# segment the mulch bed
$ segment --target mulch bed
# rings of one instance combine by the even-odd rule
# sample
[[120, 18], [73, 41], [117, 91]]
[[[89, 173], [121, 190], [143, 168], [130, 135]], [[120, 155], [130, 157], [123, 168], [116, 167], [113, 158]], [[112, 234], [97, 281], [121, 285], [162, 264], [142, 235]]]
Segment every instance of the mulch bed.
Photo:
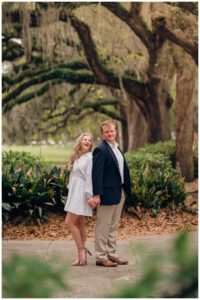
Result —
[[[118, 233], [118, 238], [121, 239], [130, 238], [134, 236], [142, 235], [147, 234], [156, 234], [171, 233], [185, 230], [190, 231], [197, 230], [198, 226], [198, 215], [189, 213], [183, 211], [177, 210], [173, 212], [168, 209], [162, 209], [160, 213], [156, 217], [152, 217], [151, 212], [149, 211], [144, 212], [141, 220], [134, 216], [123, 212]], [[48, 222], [44, 223], [40, 226], [23, 223], [15, 226], [13, 224], [9, 223], [3, 226], [3, 240], [68, 240], [72, 239], [71, 235], [66, 228], [64, 224], [65, 215], [61, 216], [54, 214], [50, 214]], [[94, 230], [96, 215], [91, 218], [87, 218], [86, 222], [88, 239], [93, 240], [94, 238]]]
[[[159, 214], [155, 217], [152, 216], [151, 210], [143, 211], [139, 211], [139, 218], [134, 214], [123, 211], [118, 232], [118, 239], [124, 239], [146, 234], [155, 234], [172, 233], [180, 231], [194, 231], [198, 229], [198, 213], [191, 213], [177, 208], [173, 210], [166, 208], [160, 210]], [[48, 222], [44, 223], [40, 226], [38, 225], [28, 224], [24, 221], [22, 224], [14, 225], [9, 222], [3, 226], [2, 234], [3, 236], [3, 240], [68, 240], [72, 239], [71, 235], [64, 224], [65, 215], [61, 215], [50, 213], [49, 216]], [[185, 202], [188, 208], [195, 206], [193, 204], [194, 200], [198, 201], [198, 195], [197, 191], [198, 183], [196, 181], [190, 184], [187, 184], [186, 189], [188, 196]], [[89, 240], [94, 240], [94, 229], [96, 217], [95, 215], [90, 218], [86, 218], [87, 235]]]

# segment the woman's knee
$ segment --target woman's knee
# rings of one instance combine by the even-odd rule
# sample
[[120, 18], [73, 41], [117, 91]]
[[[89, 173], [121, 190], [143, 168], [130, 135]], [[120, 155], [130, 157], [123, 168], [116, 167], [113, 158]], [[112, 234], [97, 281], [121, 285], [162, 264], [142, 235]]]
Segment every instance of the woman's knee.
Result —
[[68, 229], [69, 229], [73, 226], [75, 225], [75, 221], [71, 218], [69, 218], [71, 217], [67, 215], [65, 219], [65, 224]]

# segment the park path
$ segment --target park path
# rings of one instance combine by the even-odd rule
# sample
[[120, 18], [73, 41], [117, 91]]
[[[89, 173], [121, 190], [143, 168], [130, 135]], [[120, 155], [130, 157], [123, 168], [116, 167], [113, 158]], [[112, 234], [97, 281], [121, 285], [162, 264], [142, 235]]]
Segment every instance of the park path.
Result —
[[[87, 247], [92, 251], [93, 255], [88, 258], [88, 265], [84, 267], [72, 267], [70, 266], [74, 258], [74, 253], [75, 247], [73, 241], [41, 241], [37, 240], [31, 241], [2, 241], [2, 259], [5, 260], [13, 253], [18, 253], [22, 255], [34, 255], [43, 259], [47, 259], [55, 254], [61, 264], [66, 264], [66, 268], [70, 267], [67, 273], [66, 271], [66, 281], [72, 289], [69, 291], [61, 291], [54, 295], [55, 298], [104, 298], [112, 292], [117, 290], [122, 285], [126, 283], [133, 283], [141, 277], [143, 273], [141, 266], [142, 263], [148, 255], [155, 254], [157, 250], [161, 254], [163, 253], [168, 255], [169, 261], [165, 267], [166, 269], [171, 270], [173, 267], [170, 262], [170, 258], [172, 255], [172, 245], [176, 234], [164, 234], [162, 235], [147, 235], [138, 237], [134, 237], [131, 239], [118, 241], [119, 256], [129, 259], [129, 264], [125, 266], [119, 266], [116, 268], [110, 268], [96, 267], [94, 253], [94, 244], [91, 240], [87, 243]], [[190, 232], [189, 235], [190, 245], [192, 249], [197, 249], [198, 243], [198, 236], [197, 232]], [[142, 251], [138, 249], [137, 245], [142, 245]]]

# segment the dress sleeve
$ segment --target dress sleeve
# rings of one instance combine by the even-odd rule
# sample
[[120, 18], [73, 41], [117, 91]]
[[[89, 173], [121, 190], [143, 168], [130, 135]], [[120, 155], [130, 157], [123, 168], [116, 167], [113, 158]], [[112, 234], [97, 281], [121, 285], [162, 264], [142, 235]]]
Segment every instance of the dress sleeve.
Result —
[[92, 178], [92, 156], [91, 156], [88, 161], [87, 167], [86, 170], [86, 185], [85, 189], [87, 197], [88, 198], [92, 196], [93, 196]]
[[70, 187], [71, 175], [71, 171], [69, 177], [69, 178], [67, 186], [67, 189], [71, 188]]

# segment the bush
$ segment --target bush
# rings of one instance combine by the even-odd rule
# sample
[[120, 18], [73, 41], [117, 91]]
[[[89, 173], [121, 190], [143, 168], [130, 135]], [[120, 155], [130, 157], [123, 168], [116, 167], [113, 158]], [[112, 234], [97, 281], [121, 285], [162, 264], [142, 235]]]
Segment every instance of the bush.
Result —
[[[117, 292], [111, 295], [105, 295], [105, 297], [114, 298], [135, 298], [169, 298], [174, 299], [193, 298], [198, 299], [198, 253], [192, 249], [188, 233], [183, 232], [178, 234], [173, 244], [173, 245], [170, 257], [168, 251], [161, 253], [156, 251], [152, 256], [146, 258], [142, 264], [143, 272], [143, 276], [138, 281], [131, 284], [128, 284], [123, 287]], [[166, 272], [166, 267], [170, 264], [174, 265], [173, 270], [170, 267], [170, 271]], [[138, 249], [141, 254], [143, 250], [140, 245]]]
[[47, 163], [41, 158], [30, 154], [31, 153], [25, 152], [13, 151], [9, 150], [11, 151], [4, 151], [2, 152], [3, 172], [4, 174], [8, 172], [9, 174], [11, 168], [15, 170], [21, 170], [25, 172], [26, 172], [32, 168], [33, 172], [35, 170], [38, 165], [40, 168], [41, 169], [47, 169], [51, 165]]
[[149, 154], [162, 154], [166, 157], [171, 161], [173, 167], [175, 168], [176, 162], [176, 146], [174, 141], [170, 140], [168, 141], [163, 142], [159, 142], [152, 144], [147, 144], [147, 145], [143, 147], [138, 149], [138, 150], [140, 153]]
[[175, 205], [179, 204], [183, 202], [185, 198], [184, 185], [184, 180], [178, 178], [177, 174], [170, 161], [168, 157], [162, 154], [157, 154], [145, 153], [143, 148], [142, 151], [138, 150], [138, 151], [126, 154], [126, 158], [130, 169], [131, 177], [131, 186], [132, 198], [135, 204], [139, 204], [143, 207], [152, 209], [153, 214], [157, 214], [160, 208], [169, 206], [170, 204]]
[[54, 293], [59, 291], [62, 289], [66, 291], [68, 286], [64, 277], [66, 271], [66, 267], [59, 267], [55, 264], [55, 260], [51, 260], [49, 263], [36, 257], [24, 257], [14, 254], [9, 260], [3, 263], [2, 272], [3, 282], [2, 286], [3, 298], [49, 298], [53, 297]]
[[54, 166], [53, 168], [48, 165], [38, 158], [26, 153], [22, 155], [16, 152], [16, 158], [14, 152], [3, 155], [3, 165], [2, 188], [3, 199], [2, 203], [3, 213], [3, 223], [7, 222], [8, 220], [12, 220], [16, 223], [21, 222], [24, 218], [28, 218], [28, 221], [36, 221], [39, 223], [42, 221], [47, 220], [47, 215], [48, 211], [62, 211], [65, 203], [65, 198], [68, 192], [66, 187], [68, 179], [69, 173], [66, 169], [62, 174], [61, 169]]
[[[153, 155], [154, 154], [162, 154], [171, 161], [173, 168], [177, 167], [176, 166], [176, 146], [174, 141], [170, 140], [168, 141], [163, 142], [159, 142], [152, 144], [148, 144], [143, 147], [138, 149], [137, 151], [138, 151], [145, 154], [148, 153]], [[193, 147], [193, 152], [194, 170], [194, 178], [198, 178], [198, 143], [194, 142]]]
[[198, 144], [196, 141], [193, 145], [193, 152], [194, 168], [194, 177], [197, 178], [198, 178]]

